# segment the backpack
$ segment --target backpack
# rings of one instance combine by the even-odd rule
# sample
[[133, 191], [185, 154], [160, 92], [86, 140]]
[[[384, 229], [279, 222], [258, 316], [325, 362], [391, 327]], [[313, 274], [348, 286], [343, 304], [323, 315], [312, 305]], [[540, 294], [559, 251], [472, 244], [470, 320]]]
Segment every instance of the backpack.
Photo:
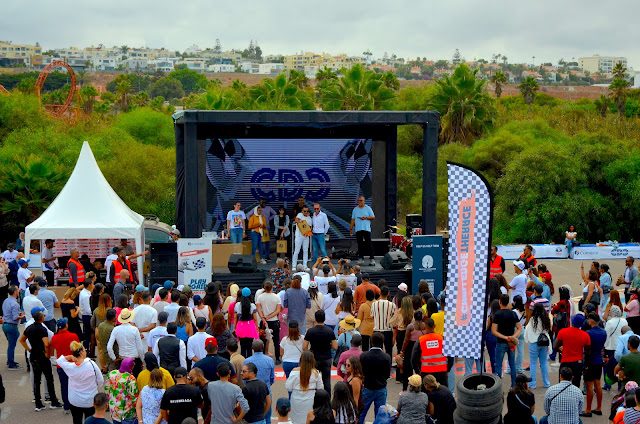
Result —
[[566, 328], [568, 323], [567, 314], [568, 313], [562, 311], [557, 313], [553, 320], [553, 325], [556, 327], [556, 331], [560, 331], [562, 329]]

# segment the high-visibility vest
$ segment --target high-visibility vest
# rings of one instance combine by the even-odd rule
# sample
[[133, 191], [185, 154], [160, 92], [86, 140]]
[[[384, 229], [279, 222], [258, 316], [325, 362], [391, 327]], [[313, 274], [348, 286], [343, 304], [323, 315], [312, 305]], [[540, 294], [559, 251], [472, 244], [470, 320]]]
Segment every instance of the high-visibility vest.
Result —
[[443, 339], [442, 335], [435, 333], [429, 333], [420, 337], [419, 341], [421, 349], [421, 373], [447, 372], [447, 359], [443, 354]]
[[[67, 269], [69, 273], [70, 282], [71, 284], [80, 283], [84, 282], [85, 278], [85, 272], [84, 268], [81, 263], [77, 260], [73, 258], [69, 258], [68, 262], [67, 263]], [[77, 277], [77, 281], [74, 281], [71, 273], [68, 268], [69, 263], [72, 263], [76, 265], [77, 272], [76, 273]]]
[[525, 257], [524, 254], [522, 254], [519, 259], [520, 260], [524, 262], [527, 267], [535, 267], [537, 264], [537, 260], [536, 260], [534, 255], [532, 255], [528, 258]]
[[490, 278], [494, 277], [498, 274], [502, 274], [503, 272], [501, 265], [503, 259], [500, 255], [496, 255], [496, 256], [495, 260], [491, 261], [490, 264]]
[[[112, 262], [112, 263], [115, 268], [114, 279], [114, 283], [118, 282], [120, 277], [120, 273], [123, 268], [123, 267], [119, 260], [116, 260]], [[129, 281], [133, 283], [133, 274], [131, 268], [131, 264], [129, 260], [125, 259], [130, 276], [129, 277]]]

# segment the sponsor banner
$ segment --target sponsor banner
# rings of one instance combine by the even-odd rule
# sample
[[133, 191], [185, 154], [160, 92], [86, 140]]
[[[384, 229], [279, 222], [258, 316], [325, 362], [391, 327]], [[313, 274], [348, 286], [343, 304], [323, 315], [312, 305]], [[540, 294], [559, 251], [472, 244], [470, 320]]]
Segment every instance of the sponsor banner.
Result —
[[180, 238], [177, 243], [178, 255], [178, 281], [182, 284], [191, 286], [193, 294], [197, 294], [204, 297], [206, 285], [211, 281], [212, 273], [212, 257], [211, 250], [212, 246], [211, 239], [207, 238]]
[[480, 358], [485, 310], [485, 295], [489, 266], [489, 255], [491, 240], [492, 208], [492, 195], [486, 180], [472, 169], [448, 162], [448, 190], [450, 243], [448, 253], [449, 265], [447, 269], [444, 346], [443, 352], [445, 356], [453, 357]]
[[[537, 259], [568, 259], [568, 252], [567, 247], [563, 244], [532, 244], [533, 254]], [[526, 244], [520, 245], [498, 245], [498, 254], [506, 260], [514, 260], [519, 258], [522, 255]]]
[[609, 246], [583, 245], [574, 247], [571, 254], [571, 258], [577, 260], [617, 259], [623, 259], [629, 256], [636, 258], [640, 256], [640, 246], [634, 243], [629, 243], [625, 244], [621, 244], [616, 247]]
[[437, 296], [443, 289], [443, 239], [441, 235], [417, 235], [413, 236], [412, 267], [412, 284], [411, 293], [417, 293], [420, 280], [427, 280], [431, 293]]

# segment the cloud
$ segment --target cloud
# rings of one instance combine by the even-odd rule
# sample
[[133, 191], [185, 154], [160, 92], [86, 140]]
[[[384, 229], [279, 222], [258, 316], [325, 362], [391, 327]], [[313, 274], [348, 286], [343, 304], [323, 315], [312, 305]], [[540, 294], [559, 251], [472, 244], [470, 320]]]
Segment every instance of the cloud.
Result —
[[160, 47], [182, 51], [194, 43], [203, 48], [213, 46], [216, 38], [220, 39], [224, 49], [244, 49], [251, 39], [258, 41], [265, 54], [293, 54], [301, 51], [358, 54], [369, 48], [379, 58], [386, 52], [406, 58], [450, 59], [457, 47], [466, 60], [486, 58], [498, 53], [508, 57], [509, 62], [531, 62], [533, 55], [536, 63], [566, 60], [594, 54], [627, 56], [630, 65], [640, 66], [637, 44], [640, 34], [636, 20], [637, 3], [631, 0], [618, 0], [612, 5], [593, 0], [540, 1], [528, 3], [501, 0], [454, 0], [450, 1], [378, 0], [273, 1], [183, 0], [114, 0], [107, 2], [64, 0], [53, 2], [46, 0], [31, 0], [26, 8], [24, 2], [5, 2], [0, 20], [0, 37], [19, 43], [40, 43], [46, 49], [72, 46], [83, 47], [97, 44]]

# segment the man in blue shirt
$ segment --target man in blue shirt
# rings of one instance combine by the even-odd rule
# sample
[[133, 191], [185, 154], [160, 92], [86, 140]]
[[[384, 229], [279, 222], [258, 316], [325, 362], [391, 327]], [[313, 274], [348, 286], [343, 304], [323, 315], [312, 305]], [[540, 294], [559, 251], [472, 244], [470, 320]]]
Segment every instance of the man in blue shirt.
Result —
[[56, 332], [56, 322], [54, 314], [54, 308], [60, 308], [59, 302], [54, 292], [47, 289], [48, 282], [41, 276], [34, 277], [34, 283], [38, 283], [39, 289], [36, 297], [41, 301], [46, 310], [46, 314], [44, 318], [44, 324], [48, 329], [54, 333]]
[[621, 330], [621, 334], [618, 338], [616, 348], [614, 355], [615, 360], [619, 362], [620, 358], [624, 355], [628, 354], [630, 352], [628, 348], [628, 341], [631, 336], [635, 335], [630, 326], [623, 326]]
[[370, 258], [370, 265], [374, 267], [375, 263], [373, 247], [371, 239], [371, 221], [375, 220], [375, 216], [371, 208], [365, 204], [365, 200], [364, 196], [359, 196], [358, 200], [358, 204], [353, 210], [350, 225], [350, 234], [353, 235], [353, 231], [355, 226], [357, 245], [358, 243], [358, 255], [360, 259], [359, 263], [364, 263], [364, 255], [368, 254]]
[[4, 322], [2, 328], [8, 341], [7, 354], [7, 365], [9, 370], [18, 370], [23, 368], [14, 360], [15, 354], [15, 350], [20, 334], [18, 327], [20, 320], [25, 318], [25, 314], [20, 312], [20, 307], [17, 298], [19, 295], [19, 290], [18, 286], [13, 285], [8, 288], [8, 298], [3, 301], [2, 308]]
[[[267, 385], [270, 395], [271, 393], [271, 385], [275, 383], [274, 360], [270, 357], [264, 354], [264, 343], [259, 339], [255, 339], [252, 344], [252, 349], [254, 354], [245, 360], [244, 364], [253, 363], [257, 368], [257, 372], [256, 377]], [[271, 409], [270, 407], [265, 416], [266, 423], [271, 423]]]
[[[588, 323], [591, 328], [587, 332], [591, 340], [590, 354], [585, 359], [585, 369], [584, 378], [587, 392], [585, 412], [580, 414], [580, 416], [587, 417], [592, 417], [593, 414], [598, 415], [602, 415], [601, 409], [602, 403], [602, 392], [601, 381], [603, 365], [603, 349], [607, 338], [607, 334], [605, 330], [599, 326], [600, 318], [597, 313], [590, 313], [588, 317]], [[597, 402], [597, 408], [591, 412], [591, 406], [593, 398], [594, 386], [595, 387]]]

